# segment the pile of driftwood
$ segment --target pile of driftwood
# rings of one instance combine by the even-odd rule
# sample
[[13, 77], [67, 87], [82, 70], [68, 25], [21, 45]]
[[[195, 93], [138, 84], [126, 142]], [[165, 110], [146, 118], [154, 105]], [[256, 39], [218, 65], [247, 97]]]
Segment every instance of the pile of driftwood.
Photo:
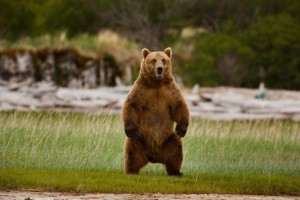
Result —
[[68, 111], [91, 112], [95, 113], [100, 112], [107, 112], [114, 113], [119, 112], [129, 90], [126, 86], [112, 87], [103, 87], [96, 89], [76, 89], [59, 87], [45, 82], [40, 82], [30, 86], [22, 84], [16, 84], [5, 85], [0, 82], [0, 110], [39, 110], [62, 111]]
[[[191, 116], [193, 117], [217, 120], [287, 120], [300, 121], [300, 93], [289, 91], [278, 91], [268, 90], [266, 99], [255, 99], [256, 90], [219, 87], [221, 88], [200, 88], [196, 86], [190, 91], [185, 91], [185, 97], [189, 105]], [[131, 86], [103, 87], [92, 89], [80, 89], [62, 88], [46, 82], [41, 82], [30, 86], [22, 84], [5, 84], [0, 82], [0, 110], [39, 110], [62, 111], [72, 111], [98, 113], [108, 112], [109, 113], [119, 113]]]
[[300, 92], [287, 91], [281, 90], [265, 90], [265, 99], [258, 99], [259, 90], [221, 87], [217, 88], [202, 88], [195, 94], [188, 94], [186, 97], [190, 104], [191, 116], [202, 118], [217, 120], [287, 120], [300, 121]]

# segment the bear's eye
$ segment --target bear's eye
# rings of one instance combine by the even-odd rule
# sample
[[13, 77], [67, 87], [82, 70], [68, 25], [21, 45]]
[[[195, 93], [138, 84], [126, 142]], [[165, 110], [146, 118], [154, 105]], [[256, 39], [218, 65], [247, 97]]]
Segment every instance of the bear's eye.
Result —
[[166, 61], [163, 57], [162, 62], [164, 66], [166, 63]]
[[155, 64], [157, 60], [156, 59], [152, 59], [152, 61], [150, 61], [154, 64]]

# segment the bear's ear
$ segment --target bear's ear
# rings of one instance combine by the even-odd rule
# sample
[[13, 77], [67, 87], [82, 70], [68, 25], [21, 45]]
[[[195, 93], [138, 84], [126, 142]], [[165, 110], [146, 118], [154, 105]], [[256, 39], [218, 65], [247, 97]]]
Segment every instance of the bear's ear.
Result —
[[165, 53], [167, 54], [170, 59], [172, 56], [172, 51], [171, 47], [169, 47], [165, 49], [164, 52]]
[[145, 49], [142, 49], [142, 54], [144, 59], [147, 57], [150, 52], [147, 48], [143, 48]]

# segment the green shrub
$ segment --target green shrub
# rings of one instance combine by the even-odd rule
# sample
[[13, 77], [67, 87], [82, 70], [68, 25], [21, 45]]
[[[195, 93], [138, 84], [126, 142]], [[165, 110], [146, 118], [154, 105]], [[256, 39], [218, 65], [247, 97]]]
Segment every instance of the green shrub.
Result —
[[296, 89], [300, 89], [300, 36], [299, 38], [300, 28], [299, 23], [294, 18], [287, 14], [280, 14], [282, 15], [268, 16], [260, 19], [244, 32], [242, 34], [242, 40], [256, 53], [255, 58], [256, 66], [262, 66], [265, 72], [265, 81], [267, 86], [273, 88]]
[[194, 48], [188, 61], [184, 65], [181, 72], [184, 76], [184, 81], [190, 84], [198, 83], [205, 86], [228, 85], [236, 86], [243, 85], [247, 79], [247, 72], [249, 68], [253, 54], [250, 48], [241, 43], [239, 40], [226, 34], [220, 33], [199, 33], [188, 42], [194, 42]]

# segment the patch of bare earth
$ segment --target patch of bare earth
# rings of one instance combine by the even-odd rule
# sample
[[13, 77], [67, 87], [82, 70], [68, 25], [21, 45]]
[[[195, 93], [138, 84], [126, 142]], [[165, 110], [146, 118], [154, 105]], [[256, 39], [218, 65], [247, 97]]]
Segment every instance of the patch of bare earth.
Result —
[[300, 200], [300, 197], [292, 196], [269, 196], [247, 195], [231, 195], [225, 194], [227, 195], [213, 194], [162, 194], [158, 193], [148, 194], [114, 194], [92, 193], [69, 193], [53, 192], [37, 190], [20, 190], [16, 191], [0, 191], [0, 200], [52, 200], [85, 200], [102, 199], [109, 200], [118, 199], [122, 199], [130, 200], [128, 199], [151, 200], [169, 200], [186, 199], [193, 200], [191, 199], [208, 200]]

